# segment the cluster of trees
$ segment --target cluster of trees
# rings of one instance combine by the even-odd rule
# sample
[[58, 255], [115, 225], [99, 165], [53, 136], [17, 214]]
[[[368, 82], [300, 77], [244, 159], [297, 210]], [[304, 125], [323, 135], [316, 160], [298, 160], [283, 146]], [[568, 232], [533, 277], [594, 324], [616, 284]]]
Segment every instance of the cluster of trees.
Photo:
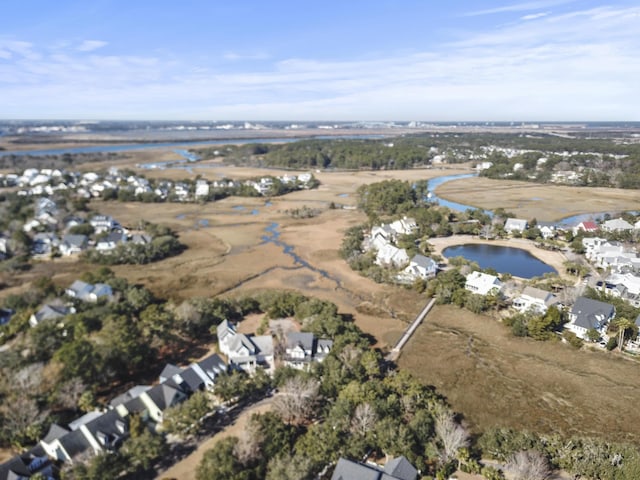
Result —
[[529, 311], [522, 313], [518, 313], [503, 319], [503, 323], [507, 326], [511, 328], [513, 335], [520, 337], [530, 337], [536, 340], [549, 340], [558, 338], [556, 334], [561, 331], [564, 324], [567, 321], [565, 313], [557, 308], [552, 306], [543, 314]]
[[[566, 155], [562, 152], [572, 152], [569, 145], [558, 145], [559, 150], [544, 150], [532, 151], [509, 157], [500, 152], [494, 152], [488, 156], [486, 160], [494, 163], [492, 167], [481, 172], [482, 176], [495, 179], [508, 178], [512, 180], [532, 181], [540, 183], [547, 183], [551, 181], [553, 173], [557, 171], [574, 171], [579, 172], [578, 179], [573, 183], [580, 186], [601, 187], [613, 187], [631, 189], [640, 188], [640, 169], [638, 161], [640, 157], [640, 149], [635, 145], [626, 145], [621, 147], [612, 141], [599, 142], [596, 148], [583, 140], [580, 145], [586, 153]], [[539, 164], [538, 160], [543, 157], [547, 160]], [[624, 151], [624, 154], [616, 154], [615, 151]]]
[[[593, 478], [611, 480], [629, 480], [640, 478], [640, 453], [636, 446], [616, 443], [590, 438], [565, 438], [558, 435], [539, 435], [535, 433], [496, 428], [485, 431], [478, 440], [477, 446], [483, 453], [483, 457], [511, 463], [519, 456], [522, 465], [522, 452], [537, 452], [538, 458], [542, 457], [550, 467], [564, 470], [578, 478]], [[516, 478], [547, 478], [543, 476], [531, 477], [522, 476]]]

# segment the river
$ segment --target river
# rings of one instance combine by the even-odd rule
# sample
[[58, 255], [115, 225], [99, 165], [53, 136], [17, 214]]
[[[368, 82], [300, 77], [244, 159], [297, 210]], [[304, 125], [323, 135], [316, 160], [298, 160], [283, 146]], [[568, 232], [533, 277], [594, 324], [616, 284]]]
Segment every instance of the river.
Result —
[[213, 145], [246, 144], [264, 143], [268, 144], [279, 143], [292, 143], [303, 140], [348, 139], [375, 139], [388, 138], [384, 135], [364, 135], [324, 136], [301, 137], [295, 138], [250, 138], [246, 139], [242, 138], [234, 139], [199, 141], [147, 143], [89, 146], [53, 149], [8, 151], [10, 150], [0, 151], [0, 157], [12, 155], [15, 156], [41, 156], [71, 154], [98, 153], [111, 153], [163, 148], [184, 148]]

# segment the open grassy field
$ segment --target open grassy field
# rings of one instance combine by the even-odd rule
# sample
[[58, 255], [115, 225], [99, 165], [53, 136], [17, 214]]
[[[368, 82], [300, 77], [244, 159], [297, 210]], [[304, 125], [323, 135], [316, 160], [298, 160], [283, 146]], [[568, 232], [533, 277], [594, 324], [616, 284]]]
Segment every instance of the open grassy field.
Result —
[[448, 182], [437, 188], [437, 195], [442, 198], [490, 210], [501, 207], [516, 214], [520, 218], [530, 219], [534, 218], [544, 221], [556, 221], [566, 217], [585, 213], [612, 212], [628, 210], [638, 210], [640, 206], [640, 196], [636, 190], [576, 187], [557, 185], [547, 185], [518, 181], [496, 180], [476, 177]]
[[637, 425], [640, 420], [640, 413], [632, 406], [637, 403], [640, 380], [640, 366], [638, 362], [622, 358], [618, 354], [592, 351], [577, 351], [566, 345], [512, 337], [505, 327], [490, 317], [478, 316], [452, 306], [436, 306], [407, 345], [399, 360], [400, 367], [407, 369], [445, 395], [456, 410], [462, 412], [477, 432], [496, 425], [549, 433], [576, 434], [640, 443], [640, 434]]

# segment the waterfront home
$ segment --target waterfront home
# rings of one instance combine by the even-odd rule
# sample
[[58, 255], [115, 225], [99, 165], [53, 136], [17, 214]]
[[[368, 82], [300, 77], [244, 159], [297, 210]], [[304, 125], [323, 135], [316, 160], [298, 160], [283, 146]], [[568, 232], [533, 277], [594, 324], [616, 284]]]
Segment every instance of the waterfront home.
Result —
[[410, 261], [405, 249], [400, 249], [391, 244], [386, 244], [377, 251], [375, 263], [381, 266], [391, 266], [397, 268], [404, 266]]
[[436, 275], [437, 267], [437, 263], [431, 258], [418, 254], [416, 254], [410, 261], [408, 266], [401, 272], [401, 276], [406, 278], [409, 280], [423, 279], [424, 280], [432, 278]]
[[551, 293], [547, 291], [533, 287], [527, 286], [523, 291], [513, 302], [512, 307], [521, 312], [526, 312], [528, 311], [540, 314], [544, 314], [550, 306], [557, 305], [558, 301], [557, 297]]
[[634, 226], [625, 220], [621, 218], [616, 218], [618, 219], [613, 219], [606, 221], [602, 224], [602, 230], [609, 232], [619, 232], [632, 231], [634, 228]]
[[580, 231], [587, 233], [594, 233], [599, 230], [599, 226], [595, 222], [591, 221], [585, 221], [578, 223], [573, 229], [573, 233], [575, 237]]
[[527, 220], [523, 219], [512, 218], [508, 218], [505, 223], [504, 226], [505, 231], [510, 234], [517, 232], [521, 233], [526, 230], [528, 225]]
[[273, 368], [274, 360], [274, 351], [273, 338], [269, 335], [264, 335], [260, 336], [240, 334], [236, 332], [236, 327], [226, 320], [218, 325], [216, 329], [220, 351], [227, 356], [229, 365], [252, 374], [259, 365], [269, 371]]
[[408, 235], [416, 231], [418, 227], [415, 219], [404, 216], [404, 217], [389, 224], [389, 228], [397, 235]]
[[496, 276], [477, 271], [474, 271], [466, 276], [465, 289], [473, 293], [481, 295], [497, 294], [502, 290], [503, 286], [502, 282]]

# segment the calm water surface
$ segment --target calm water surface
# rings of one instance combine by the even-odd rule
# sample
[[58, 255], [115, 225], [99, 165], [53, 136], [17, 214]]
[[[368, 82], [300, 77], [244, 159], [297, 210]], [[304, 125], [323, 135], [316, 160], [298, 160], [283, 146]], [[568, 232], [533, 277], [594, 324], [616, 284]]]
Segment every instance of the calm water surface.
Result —
[[535, 257], [525, 250], [517, 248], [485, 244], [465, 244], [446, 248], [442, 254], [447, 258], [461, 256], [467, 259], [475, 262], [482, 268], [492, 268], [501, 273], [509, 273], [515, 276], [523, 278], [530, 278], [540, 276], [546, 273], [558, 273], [555, 269]]

